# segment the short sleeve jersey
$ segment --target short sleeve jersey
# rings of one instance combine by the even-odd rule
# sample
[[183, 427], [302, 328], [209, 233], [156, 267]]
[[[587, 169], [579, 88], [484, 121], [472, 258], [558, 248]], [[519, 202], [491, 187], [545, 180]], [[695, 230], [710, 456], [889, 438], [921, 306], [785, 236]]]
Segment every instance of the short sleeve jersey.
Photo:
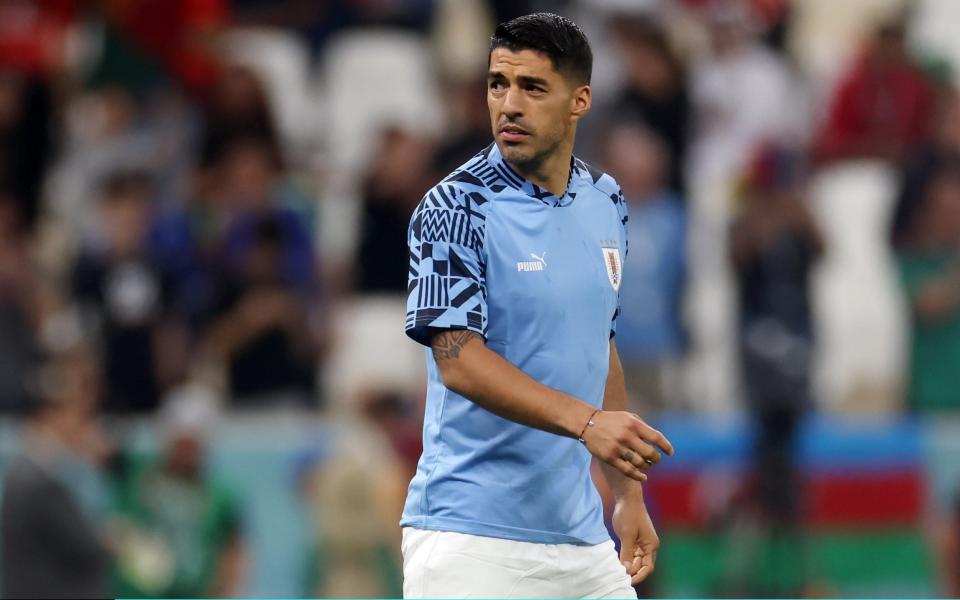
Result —
[[[573, 158], [567, 190], [560, 198], [524, 179], [509, 166], [493, 143], [430, 190], [412, 216], [408, 237], [410, 256], [406, 333], [425, 346], [437, 330], [468, 329], [483, 336], [486, 346], [541, 383], [600, 407], [608, 370], [610, 337], [614, 336], [623, 263], [627, 251], [625, 202], [614, 179]], [[424, 449], [409, 491], [400, 525], [543, 543], [597, 544], [607, 540], [600, 498], [590, 478], [590, 454], [577, 440], [548, 433], [501, 418], [444, 386], [431, 352], [427, 348], [428, 383], [424, 427]]]

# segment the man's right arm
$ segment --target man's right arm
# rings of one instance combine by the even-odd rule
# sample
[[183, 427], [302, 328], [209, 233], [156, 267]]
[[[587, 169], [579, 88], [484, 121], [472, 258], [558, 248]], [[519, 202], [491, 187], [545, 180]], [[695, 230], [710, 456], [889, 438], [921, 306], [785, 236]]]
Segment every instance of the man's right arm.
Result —
[[[541, 384], [485, 345], [482, 336], [464, 328], [437, 331], [431, 338], [431, 347], [442, 381], [446, 387], [493, 413], [517, 423], [567, 437], [578, 438], [582, 432], [585, 445], [594, 456], [636, 480], [646, 480], [645, 471], [650, 468], [646, 458], [653, 460], [657, 453], [656, 446], [669, 455], [674, 451], [664, 436], [631, 413], [620, 411], [595, 413], [596, 409], [586, 402]], [[624, 456], [633, 456], [631, 461], [624, 460]], [[593, 426], [586, 426], [592, 420]]]

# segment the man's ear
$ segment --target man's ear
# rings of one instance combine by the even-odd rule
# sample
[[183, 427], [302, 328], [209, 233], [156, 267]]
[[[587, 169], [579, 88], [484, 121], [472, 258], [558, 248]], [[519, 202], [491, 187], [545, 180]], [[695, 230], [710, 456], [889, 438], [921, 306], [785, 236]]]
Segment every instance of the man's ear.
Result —
[[571, 115], [575, 121], [585, 116], [590, 110], [592, 103], [592, 92], [589, 85], [581, 85], [575, 89], [571, 101]]

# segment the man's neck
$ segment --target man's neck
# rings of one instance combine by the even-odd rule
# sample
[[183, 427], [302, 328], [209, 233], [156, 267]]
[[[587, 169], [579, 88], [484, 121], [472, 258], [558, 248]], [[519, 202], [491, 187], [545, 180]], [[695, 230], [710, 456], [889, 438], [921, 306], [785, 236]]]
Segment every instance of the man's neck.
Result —
[[540, 187], [545, 189], [557, 197], [561, 197], [565, 194], [569, 180], [573, 143], [563, 143], [551, 154], [538, 163], [534, 164], [518, 165], [509, 163], [512, 168], [529, 181]]

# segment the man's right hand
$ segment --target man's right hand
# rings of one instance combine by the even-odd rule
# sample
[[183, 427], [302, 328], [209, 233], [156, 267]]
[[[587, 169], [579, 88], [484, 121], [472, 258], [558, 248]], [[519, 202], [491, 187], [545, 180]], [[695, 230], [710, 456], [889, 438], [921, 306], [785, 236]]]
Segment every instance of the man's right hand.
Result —
[[584, 443], [593, 456], [610, 465], [626, 476], [638, 481], [645, 481], [647, 477], [646, 472], [663, 458], [661, 452], [671, 456], [675, 453], [672, 445], [663, 434], [632, 413], [623, 411], [598, 412], [592, 419], [594, 426], [586, 428], [582, 436]]

